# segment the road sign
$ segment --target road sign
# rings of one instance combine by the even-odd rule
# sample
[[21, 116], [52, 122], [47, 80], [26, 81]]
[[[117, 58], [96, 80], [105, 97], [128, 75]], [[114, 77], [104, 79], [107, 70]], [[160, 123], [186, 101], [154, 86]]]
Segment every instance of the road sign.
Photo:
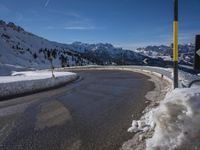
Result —
[[200, 49], [198, 50], [197, 50], [196, 54], [200, 56]]
[[194, 68], [195, 70], [199, 70], [200, 72], [200, 35], [196, 35], [196, 40], [195, 51], [195, 55]]

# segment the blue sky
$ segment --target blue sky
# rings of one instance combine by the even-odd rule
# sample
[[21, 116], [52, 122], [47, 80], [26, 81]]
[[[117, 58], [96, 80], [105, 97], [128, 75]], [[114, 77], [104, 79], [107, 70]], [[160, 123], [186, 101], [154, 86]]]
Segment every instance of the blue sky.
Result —
[[[107, 42], [124, 48], [129, 48], [131, 49], [142, 46], [151, 45], [170, 44], [172, 42], [173, 0], [0, 0], [0, 19], [7, 21], [11, 21], [21, 26], [27, 30], [33, 33], [54, 41], [66, 43], [70, 43], [76, 41], [91, 43]], [[180, 0], [179, 20], [180, 28], [180, 43], [194, 42], [194, 38], [195, 34], [200, 34], [200, 0]]]

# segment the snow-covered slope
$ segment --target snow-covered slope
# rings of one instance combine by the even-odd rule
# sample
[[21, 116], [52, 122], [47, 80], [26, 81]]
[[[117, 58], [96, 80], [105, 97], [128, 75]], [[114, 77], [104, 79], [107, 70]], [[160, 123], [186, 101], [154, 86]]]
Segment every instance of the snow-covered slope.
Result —
[[[114, 64], [121, 65], [142, 65], [165, 66], [169, 65], [161, 58], [154, 58], [149, 56], [142, 53], [115, 47], [111, 44], [107, 43], [90, 44], [78, 42], [75, 42], [71, 44], [64, 44], [53, 42], [28, 32], [13, 23], [7, 23], [3, 21], [0, 21], [0, 65], [1, 69], [0, 74], [5, 75], [10, 74], [10, 70], [19, 70], [17, 71], [26, 70], [32, 68], [40, 69], [49, 68], [51, 65], [49, 58], [53, 55], [53, 61], [54, 67], [71, 66], [94, 65], [92, 64], [105, 65], [110, 65]], [[20, 66], [21, 68], [16, 67], [14, 66]]]
[[88, 44], [79, 42], [75, 42], [71, 44], [63, 44], [55, 42], [49, 41], [41, 37], [35, 35], [26, 31], [22, 28], [18, 26], [13, 23], [7, 23], [3, 21], [0, 21], [0, 60], [1, 74], [6, 74], [13, 69], [16, 70], [15, 66], [21, 66], [21, 70], [28, 68], [34, 68], [39, 69], [50, 68], [49, 53], [51, 51], [55, 52], [55, 58], [53, 61], [54, 67], [86, 65], [97, 64], [144, 64], [143, 60], [147, 58], [147, 57], [132, 51], [124, 50], [121, 48], [116, 48], [110, 44], [101, 44], [103, 43], [95, 44]]
[[27, 32], [22, 28], [18, 26], [17, 26], [13, 23], [8, 23], [8, 24], [3, 21], [0, 21], [0, 58], [1, 70], [5, 63], [6, 64], [21, 66], [27, 68], [38, 68], [36, 69], [48, 68], [50, 67], [50, 63], [47, 55], [49, 50], [50, 51], [54, 51], [56, 52], [56, 56], [54, 60], [53, 61], [54, 66], [56, 67], [60, 67], [65, 63], [66, 66], [81, 65], [93, 64], [91, 62], [87, 60], [80, 57], [79, 54], [68, 49], [67, 45], [49, 41], [45, 39]]

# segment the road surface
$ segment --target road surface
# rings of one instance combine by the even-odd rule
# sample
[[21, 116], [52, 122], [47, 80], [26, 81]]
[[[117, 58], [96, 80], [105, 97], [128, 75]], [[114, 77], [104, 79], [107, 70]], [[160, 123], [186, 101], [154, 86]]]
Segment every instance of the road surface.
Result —
[[126, 130], [130, 127], [132, 119], [139, 119], [143, 110], [146, 106], [145, 101], [146, 101], [145, 96], [147, 92], [154, 89], [154, 83], [148, 80], [150, 78], [142, 74], [125, 71], [110, 71], [76, 71], [81, 77], [79, 80], [60, 88], [14, 99], [7, 101], [0, 102], [0, 149], [3, 150], [81, 150], [114, 150], [119, 149], [124, 142], [130, 139], [133, 135]]

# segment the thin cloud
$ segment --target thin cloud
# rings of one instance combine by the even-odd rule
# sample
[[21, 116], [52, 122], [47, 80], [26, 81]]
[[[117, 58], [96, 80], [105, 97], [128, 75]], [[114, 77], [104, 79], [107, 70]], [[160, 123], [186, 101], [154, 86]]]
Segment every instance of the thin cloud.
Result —
[[45, 9], [48, 5], [50, 1], [51, 0], [47, 0], [44, 6]]
[[71, 17], [78, 18], [82, 18], [80, 14], [75, 12], [67, 12], [59, 10], [50, 10], [51, 12], [57, 14], [66, 16]]
[[75, 20], [67, 21], [65, 24], [64, 29], [67, 30], [91, 30], [102, 29], [104, 28], [97, 27], [87, 19], [88, 20], [84, 19], [79, 19], [81, 20]]
[[52, 26], [48, 26], [43, 29], [49, 30], [53, 30], [56, 29], [56, 28]]
[[65, 30], [92, 30], [97, 29], [95, 27], [91, 26], [92, 27], [88, 26], [90, 27], [82, 26], [67, 26], [69, 27], [64, 27]]
[[44, 29], [49, 30], [91, 30], [104, 29], [102, 28], [101, 28], [93, 26], [63, 26], [65, 27], [57, 26], [48, 26], [44, 27]]

